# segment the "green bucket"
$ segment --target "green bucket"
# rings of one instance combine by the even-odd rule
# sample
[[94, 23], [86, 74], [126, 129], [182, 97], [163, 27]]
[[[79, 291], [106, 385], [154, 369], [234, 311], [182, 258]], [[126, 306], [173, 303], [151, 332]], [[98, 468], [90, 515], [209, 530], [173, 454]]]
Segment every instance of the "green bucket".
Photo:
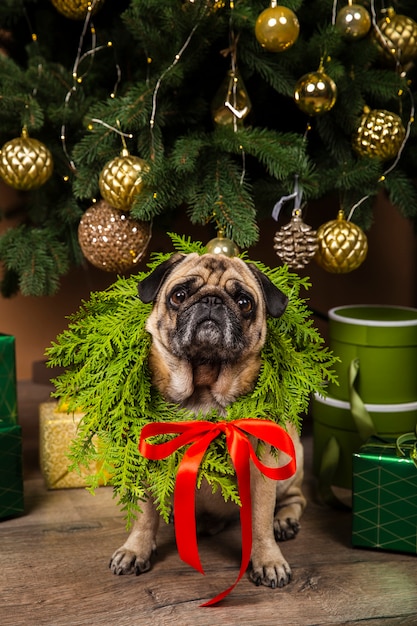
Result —
[[[338, 452], [338, 459], [334, 467], [332, 485], [349, 489], [352, 487], [352, 455], [360, 449], [364, 442], [358, 432], [349, 402], [339, 400], [332, 397], [323, 397], [315, 393], [312, 400], [313, 434], [313, 471], [316, 476], [320, 476], [323, 458], [328, 453], [329, 443], [333, 438]], [[364, 404], [371, 418], [379, 437], [397, 437], [401, 434], [414, 431], [417, 423], [417, 401], [408, 403], [396, 404]]]
[[351, 383], [348, 372], [352, 361], [358, 360], [359, 372], [355, 381], [355, 388], [364, 403], [389, 404], [405, 403], [417, 401], [417, 309], [405, 307], [376, 305], [354, 305], [334, 308], [329, 310], [329, 340], [330, 348], [341, 361], [335, 365], [339, 386], [331, 382], [328, 387], [329, 396], [346, 401], [350, 398], [349, 392]]

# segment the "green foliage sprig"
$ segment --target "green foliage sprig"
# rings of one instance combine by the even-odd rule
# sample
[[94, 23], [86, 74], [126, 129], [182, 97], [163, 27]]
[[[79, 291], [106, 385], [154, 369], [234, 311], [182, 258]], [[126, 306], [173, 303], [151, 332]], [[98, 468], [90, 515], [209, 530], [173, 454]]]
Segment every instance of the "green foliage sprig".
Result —
[[[300, 296], [300, 289], [309, 287], [308, 281], [289, 271], [286, 265], [272, 269], [251, 260], [267, 277], [289, 297], [289, 305], [280, 319], [268, 319], [267, 339], [262, 353], [262, 366], [253, 392], [238, 399], [227, 407], [225, 417], [213, 411], [209, 416], [196, 415], [164, 400], [159, 392], [152, 386], [148, 362], [151, 339], [144, 325], [152, 307], [139, 301], [137, 285], [148, 273], [119, 279], [105, 291], [94, 293], [69, 320], [68, 326], [47, 349], [48, 365], [65, 367], [65, 372], [55, 379], [55, 396], [67, 403], [69, 412], [81, 407], [85, 413], [70, 452], [72, 470], [95, 462], [97, 470], [86, 479], [92, 492], [100, 483], [111, 483], [129, 525], [140, 508], [140, 501], [146, 499], [149, 489], [166, 521], [170, 514], [170, 499], [174, 488], [176, 473], [183, 454], [182, 449], [162, 461], [150, 461], [139, 455], [138, 446], [141, 431], [146, 423], [203, 419], [218, 421], [251, 418], [270, 419], [282, 425], [289, 421], [299, 429], [312, 392], [322, 391], [325, 380], [335, 380], [331, 368], [335, 359], [324, 345], [324, 341], [314, 327], [304, 300]], [[219, 437], [209, 447], [200, 468], [198, 481], [207, 480], [214, 490], [220, 489], [224, 499], [240, 502], [234, 479], [234, 473], [223, 438]], [[173, 248], [182, 253], [205, 253], [204, 244], [172, 234]], [[149, 266], [151, 271], [171, 254], [155, 254]], [[243, 253], [242, 260], [249, 262]]]

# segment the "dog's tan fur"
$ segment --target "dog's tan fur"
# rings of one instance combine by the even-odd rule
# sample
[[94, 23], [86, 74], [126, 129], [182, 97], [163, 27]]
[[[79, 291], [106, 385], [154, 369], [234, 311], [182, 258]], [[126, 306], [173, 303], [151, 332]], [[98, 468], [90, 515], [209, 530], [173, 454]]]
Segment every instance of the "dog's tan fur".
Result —
[[[260, 353], [266, 337], [266, 317], [268, 313], [277, 316], [285, 310], [286, 298], [263, 275], [239, 259], [207, 255], [190, 254], [185, 256], [176, 255], [139, 285], [139, 296], [146, 302], [153, 301], [153, 308], [148, 320], [147, 329], [152, 336], [150, 366], [154, 383], [167, 400], [196, 412], [207, 412], [214, 408], [221, 414], [226, 406], [242, 395], [251, 391], [256, 381], [261, 363]], [[301, 488], [303, 476], [303, 449], [295, 428], [287, 425], [296, 449], [297, 472], [291, 479], [274, 481], [265, 477], [255, 466], [251, 466], [251, 483], [253, 539], [250, 577], [255, 583], [273, 587], [280, 587], [290, 582], [291, 570], [276, 541], [294, 537], [298, 531], [300, 518], [305, 506], [305, 500]], [[142, 510], [126, 542], [112, 556], [110, 566], [114, 574], [141, 573], [150, 569], [151, 555], [155, 551], [159, 517], [152, 500], [148, 500], [140, 506]], [[236, 504], [225, 502], [218, 490], [214, 495], [210, 486], [204, 483], [196, 495], [196, 516], [213, 521], [210, 531], [217, 531], [232, 517], [236, 516]], [[185, 327], [185, 331], [178, 327], [178, 321], [183, 312], [196, 310], [204, 300], [220, 307], [227, 328], [230, 320], [239, 320], [239, 331], [223, 329], [221, 323], [207, 322], [207, 329], [189, 341], [183, 336], [195, 331], [194, 322]], [[271, 466], [277, 465], [277, 458], [265, 447], [262, 462]], [[244, 293], [243, 308], [250, 301], [252, 309], [248, 315], [242, 315], [240, 293]]]

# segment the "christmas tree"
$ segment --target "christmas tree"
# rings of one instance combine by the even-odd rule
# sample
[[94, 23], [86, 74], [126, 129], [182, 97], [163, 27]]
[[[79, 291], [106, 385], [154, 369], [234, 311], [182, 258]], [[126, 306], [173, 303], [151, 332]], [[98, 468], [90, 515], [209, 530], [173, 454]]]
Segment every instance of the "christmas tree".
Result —
[[[411, 0], [382, 1], [286, 0], [189, 0], [1, 0], [0, 13], [0, 179], [19, 191], [19, 223], [5, 230], [0, 239], [0, 257], [3, 267], [2, 294], [52, 294], [59, 289], [59, 277], [86, 258], [102, 269], [122, 273], [135, 269], [146, 250], [152, 250], [151, 229], [169, 230], [177, 213], [187, 213], [190, 224], [207, 224], [207, 241], [219, 231], [243, 249], [257, 243], [260, 219], [271, 218], [273, 208], [283, 206], [291, 218], [288, 229], [281, 232], [276, 244], [283, 261], [304, 264], [324, 246], [321, 262], [328, 271], [351, 271], [367, 252], [365, 232], [372, 223], [374, 198], [383, 190], [402, 214], [413, 220], [417, 214], [417, 196], [414, 181], [417, 163], [416, 132], [413, 124], [417, 36], [417, 4]], [[335, 193], [343, 213], [330, 227], [339, 229], [353, 247], [353, 261], [339, 268], [331, 232], [316, 238], [303, 221], [303, 209], [309, 202]], [[297, 255], [295, 241], [302, 243], [303, 252]]]

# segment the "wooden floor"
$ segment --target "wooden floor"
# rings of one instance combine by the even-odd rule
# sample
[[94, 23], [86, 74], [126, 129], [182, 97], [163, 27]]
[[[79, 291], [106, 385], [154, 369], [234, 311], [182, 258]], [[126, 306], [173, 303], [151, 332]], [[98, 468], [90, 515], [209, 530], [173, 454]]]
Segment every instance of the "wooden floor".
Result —
[[38, 466], [38, 405], [49, 398], [49, 386], [24, 383], [19, 385], [19, 412], [24, 434], [24, 458], [26, 515], [0, 523], [0, 626], [7, 626], [126, 626], [170, 626], [256, 625], [261, 626], [360, 625], [412, 626], [417, 623], [417, 562], [415, 556], [351, 548], [351, 514], [322, 507], [315, 502], [311, 464], [312, 442], [307, 424], [303, 438], [307, 456], [305, 489], [309, 502], [298, 537], [282, 545], [282, 550], [293, 569], [293, 581], [283, 589], [274, 590], [254, 586], [247, 577], [243, 578], [232, 593], [219, 606], [203, 608], [199, 605], [226, 588], [236, 579], [240, 563], [240, 529], [238, 524], [213, 538], [202, 538], [199, 545], [205, 577], [181, 562], [177, 555], [172, 526], [163, 525], [160, 534], [158, 559], [151, 571], [141, 576], [114, 576], [107, 567], [110, 555], [124, 540], [126, 534], [121, 515], [112, 499], [111, 488], [101, 488], [94, 497], [83, 489], [46, 490]]

